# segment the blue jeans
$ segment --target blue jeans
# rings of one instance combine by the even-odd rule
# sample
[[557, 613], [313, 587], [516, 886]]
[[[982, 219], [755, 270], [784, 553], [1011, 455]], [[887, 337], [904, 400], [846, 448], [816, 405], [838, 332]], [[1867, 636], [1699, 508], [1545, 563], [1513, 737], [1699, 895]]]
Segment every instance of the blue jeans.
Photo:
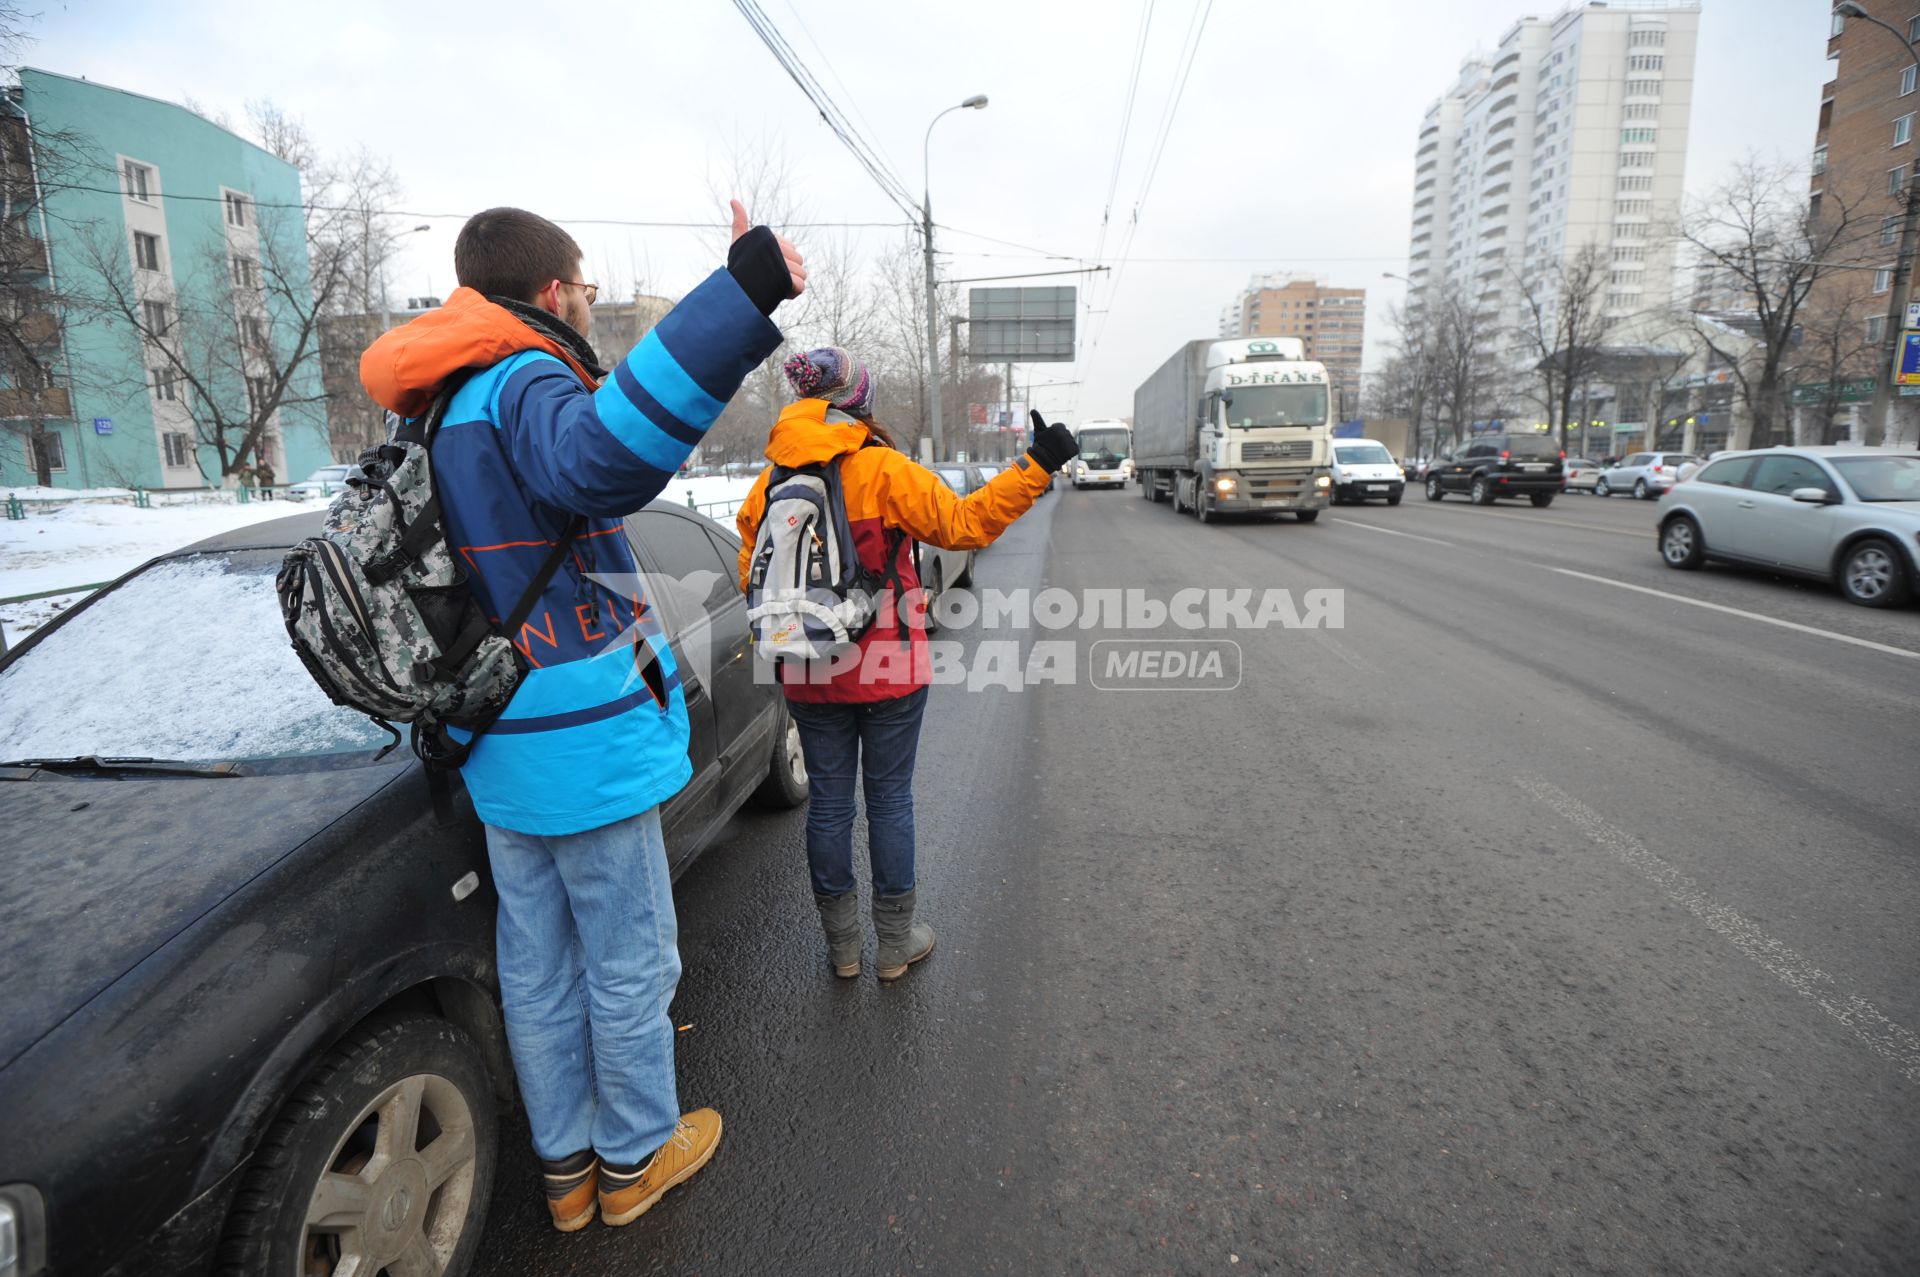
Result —
[[873, 894], [891, 897], [915, 890], [912, 780], [927, 691], [924, 686], [901, 698], [864, 704], [824, 704], [789, 701], [788, 708], [799, 730], [809, 778], [807, 847], [814, 892], [836, 897], [856, 889], [851, 856], [856, 771], [864, 783]]
[[488, 850], [500, 903], [497, 921], [497, 963], [509, 1043], [537, 1154], [553, 1161], [591, 1147], [606, 1161], [627, 1166], [644, 1160], [671, 1137], [680, 1115], [674, 1065], [675, 1029], [667, 1012], [680, 974], [676, 920], [658, 807], [578, 835], [537, 836], [486, 826]]

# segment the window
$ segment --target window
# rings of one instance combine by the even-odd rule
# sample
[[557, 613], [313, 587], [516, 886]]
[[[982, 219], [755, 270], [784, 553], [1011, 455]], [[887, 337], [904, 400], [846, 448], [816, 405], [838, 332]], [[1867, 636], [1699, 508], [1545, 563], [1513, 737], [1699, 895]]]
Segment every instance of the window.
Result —
[[1882, 217], [1880, 226], [1879, 241], [1881, 245], [1893, 245], [1899, 237], [1902, 218], [1897, 215]]
[[228, 192], [225, 196], [226, 221], [234, 227], [244, 227], [248, 224], [247, 217], [247, 207], [248, 201], [245, 196], [236, 193]]
[[1755, 457], [1735, 457], [1710, 463], [1694, 476], [1694, 482], [1735, 487], [1744, 486], [1744, 480], [1755, 464]]
[[1631, 80], [1626, 81], [1626, 96], [1659, 96], [1661, 88], [1661, 82], [1657, 80]]
[[1916, 91], [1916, 74], [1920, 71], [1920, 67], [1908, 66], [1901, 73], [1899, 96], [1907, 96]]
[[1908, 19], [1907, 26], [1907, 40], [1910, 45], [1920, 41], [1920, 14]]
[[1650, 192], [1652, 183], [1652, 176], [1640, 175], [1633, 176], [1623, 176], [1618, 179], [1618, 191], [1623, 192]]
[[1629, 128], [1621, 130], [1621, 143], [1653, 143], [1656, 139], [1656, 130], [1649, 128]]
[[1631, 293], [1616, 291], [1610, 291], [1607, 295], [1606, 304], [1609, 309], [1624, 309], [1633, 305], [1636, 300], [1636, 295]]
[[1646, 247], [1641, 245], [1614, 248], [1612, 259], [1616, 263], [1645, 261]]
[[1655, 71], [1663, 69], [1664, 61], [1663, 56], [1657, 55], [1630, 55], [1628, 61], [1628, 71]]
[[47, 461], [46, 469], [53, 473], [65, 471], [64, 442], [60, 435], [50, 430], [38, 437], [29, 436], [27, 440], [27, 455], [29, 468], [37, 472], [43, 453]]
[[160, 241], [158, 236], [135, 231], [134, 236], [135, 265], [141, 269], [159, 271]]
[[1906, 179], [1906, 166], [1902, 165], [1888, 170], [1887, 194], [1897, 196], [1901, 193]]
[[1762, 458], [1746, 486], [1756, 491], [1784, 497], [1801, 488], [1819, 488], [1832, 496], [1833, 487], [1825, 472], [1817, 463], [1806, 457], [1787, 455], [1770, 455]]
[[1630, 120], [1641, 120], [1658, 119], [1660, 107], [1658, 103], [1634, 103], [1626, 106], [1623, 111], [1623, 118]]
[[244, 339], [247, 346], [252, 349], [263, 350], [267, 347], [267, 335], [265, 326], [259, 318], [254, 316], [246, 316], [243, 322]]
[[1881, 268], [1874, 271], [1872, 291], [1876, 294], [1890, 292], [1893, 272], [1891, 268]]
[[165, 335], [170, 327], [170, 317], [167, 302], [148, 300], [142, 302], [143, 321], [150, 337], [156, 339]]
[[1647, 215], [1650, 211], [1650, 201], [1645, 199], [1622, 199], [1616, 201], [1615, 216], [1626, 216]]
[[128, 160], [123, 167], [126, 194], [129, 198], [142, 203], [150, 202], [149, 180], [151, 175], [151, 168]]
[[248, 376], [246, 380], [249, 410], [250, 415], [259, 416], [268, 400], [268, 380], [264, 377]]
[[1837, 37], [1843, 33], [1845, 25], [1845, 17], [1837, 11], [1832, 14], [1832, 19], [1830, 27], [1830, 38]]
[[1826, 171], [1828, 159], [1828, 147], [1823, 144], [1817, 148], [1813, 154], [1812, 163], [1812, 176], [1819, 176]]
[[1878, 344], [1883, 341], [1885, 330], [1885, 316], [1873, 316], [1866, 319], [1866, 341], [1871, 344]]
[[233, 282], [238, 287], [251, 289], [256, 284], [256, 271], [254, 262], [249, 258], [237, 255], [232, 258]]
[[[679, 582], [678, 588], [654, 588], [649, 590], [682, 637], [702, 621], [701, 611], [713, 616], [745, 600], [737, 585], [737, 561], [720, 549], [700, 525], [706, 522], [666, 511], [642, 511], [626, 518], [628, 538], [644, 546], [644, 557], [649, 573], [656, 571]], [[697, 584], [700, 573], [710, 571], [717, 574], [702, 596]]]
[[155, 395], [157, 399], [168, 402], [178, 402], [178, 374], [169, 368], [154, 368], [152, 372]]
[[1652, 29], [1632, 30], [1629, 35], [1629, 47], [1662, 47], [1664, 43], [1665, 31]]
[[181, 432], [164, 432], [162, 437], [165, 465], [174, 468], [183, 468], [193, 465], [189, 434]]
[[1911, 140], [1914, 117], [1912, 112], [1897, 119], [1894, 123], [1894, 135], [1892, 145], [1898, 146], [1906, 143]]
[[1641, 168], [1653, 166], [1655, 157], [1653, 152], [1638, 151], [1623, 153], [1620, 158], [1620, 166], [1624, 168]]

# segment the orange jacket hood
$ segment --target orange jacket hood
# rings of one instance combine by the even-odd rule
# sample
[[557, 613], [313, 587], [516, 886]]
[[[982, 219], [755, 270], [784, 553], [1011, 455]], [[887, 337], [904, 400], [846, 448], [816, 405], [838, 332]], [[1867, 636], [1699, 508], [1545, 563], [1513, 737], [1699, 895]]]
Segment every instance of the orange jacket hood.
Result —
[[440, 385], [462, 368], [487, 368], [523, 350], [541, 350], [562, 359], [590, 388], [599, 384], [562, 345], [534, 330], [511, 313], [469, 287], [456, 288], [443, 306], [377, 338], [361, 356], [361, 382], [370, 396], [383, 407], [404, 417], [415, 417], [427, 409]]
[[836, 457], [858, 451], [870, 437], [867, 428], [855, 421], [829, 422], [825, 419], [830, 405], [823, 399], [802, 399], [784, 409], [770, 434], [764, 456], [777, 465], [792, 467], [824, 463]]

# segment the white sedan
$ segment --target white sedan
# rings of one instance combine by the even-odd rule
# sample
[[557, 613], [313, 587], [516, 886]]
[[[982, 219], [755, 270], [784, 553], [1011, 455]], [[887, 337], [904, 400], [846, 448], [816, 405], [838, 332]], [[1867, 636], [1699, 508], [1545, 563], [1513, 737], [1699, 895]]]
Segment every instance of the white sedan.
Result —
[[1906, 602], [1920, 578], [1920, 451], [1848, 446], [1759, 449], [1722, 454], [1668, 493], [1658, 532], [1662, 561], [1675, 569], [1693, 569], [1710, 559], [1741, 563], [1833, 582], [1850, 602], [1873, 607], [1894, 607]]

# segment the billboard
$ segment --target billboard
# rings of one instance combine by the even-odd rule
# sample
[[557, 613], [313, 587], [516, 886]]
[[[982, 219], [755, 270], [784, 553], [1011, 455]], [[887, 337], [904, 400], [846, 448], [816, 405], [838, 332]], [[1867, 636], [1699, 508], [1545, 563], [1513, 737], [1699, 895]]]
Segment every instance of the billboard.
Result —
[[972, 288], [969, 295], [968, 356], [976, 363], [1072, 362], [1074, 355], [1077, 289], [1067, 286]]
[[1899, 357], [1896, 383], [1901, 386], [1920, 385], [1920, 332], [1906, 330], [1900, 334]]

